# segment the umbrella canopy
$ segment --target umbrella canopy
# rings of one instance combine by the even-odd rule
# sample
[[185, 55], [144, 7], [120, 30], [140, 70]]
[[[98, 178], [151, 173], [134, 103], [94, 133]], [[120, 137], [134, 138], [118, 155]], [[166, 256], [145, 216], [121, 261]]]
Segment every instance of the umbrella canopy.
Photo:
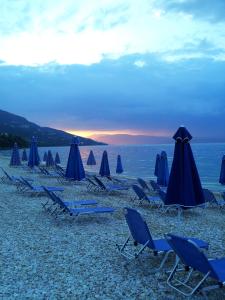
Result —
[[198, 172], [193, 155], [191, 147], [189, 142], [192, 138], [191, 134], [188, 131], [185, 127], [181, 126], [177, 131], [173, 137], [176, 141], [175, 145], [174, 154], [169, 180], [165, 202], [166, 205], [175, 204], [180, 204], [182, 208], [199, 205], [205, 202], [201, 184]]
[[166, 186], [165, 187], [168, 185], [169, 177], [169, 170], [168, 166], [167, 155], [165, 151], [162, 151], [158, 162], [158, 170], [157, 183], [162, 186]]
[[155, 167], [154, 174], [157, 178], [158, 175], [158, 173], [160, 158], [160, 154], [157, 154], [156, 156]]
[[14, 146], [12, 150], [11, 158], [10, 162], [10, 166], [17, 166], [21, 165], [20, 157], [19, 154], [19, 150], [17, 144], [18, 143], [14, 143]]
[[110, 172], [108, 159], [108, 155], [106, 149], [103, 153], [101, 162], [99, 174], [102, 176], [110, 176]]
[[88, 157], [87, 164], [88, 165], [96, 165], [96, 161], [92, 150], [91, 150]]
[[48, 152], [46, 162], [46, 167], [50, 167], [54, 166], [54, 161], [51, 150], [48, 150]]
[[117, 162], [116, 173], [119, 174], [123, 173], [123, 169], [122, 164], [121, 157], [119, 154], [117, 157]]
[[79, 141], [77, 137], [74, 137], [71, 145], [68, 159], [67, 164], [66, 172], [65, 177], [79, 181], [85, 178], [85, 173], [82, 160], [81, 157], [78, 145], [79, 143]]
[[219, 182], [220, 183], [224, 185], [225, 183], [225, 154], [222, 159], [221, 168]]
[[25, 149], [24, 148], [22, 155], [22, 161], [27, 161], [28, 160], [27, 155], [27, 153]]
[[43, 157], [43, 161], [46, 162], [47, 158], [47, 152], [45, 152]]
[[30, 148], [28, 164], [29, 167], [34, 167], [35, 165], [38, 166], [40, 161], [40, 158], [38, 153], [37, 140], [35, 137], [32, 137], [31, 145]]
[[58, 164], [60, 164], [61, 163], [60, 158], [58, 152], [57, 152], [55, 156], [55, 165]]

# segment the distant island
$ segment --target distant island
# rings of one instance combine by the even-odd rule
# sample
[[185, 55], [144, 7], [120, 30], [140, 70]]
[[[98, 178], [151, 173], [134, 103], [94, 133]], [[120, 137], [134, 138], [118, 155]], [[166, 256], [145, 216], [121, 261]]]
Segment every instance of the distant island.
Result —
[[[70, 145], [73, 135], [66, 132], [48, 127], [42, 127], [36, 124], [29, 121], [23, 117], [1, 110], [0, 111], [0, 148], [7, 148], [12, 146], [12, 142], [17, 142], [20, 147], [24, 147], [30, 143], [32, 136], [37, 137], [39, 146], [66, 146]], [[79, 137], [80, 145], [86, 146], [87, 145], [107, 145], [102, 142], [98, 142], [92, 139], [81, 137]]]

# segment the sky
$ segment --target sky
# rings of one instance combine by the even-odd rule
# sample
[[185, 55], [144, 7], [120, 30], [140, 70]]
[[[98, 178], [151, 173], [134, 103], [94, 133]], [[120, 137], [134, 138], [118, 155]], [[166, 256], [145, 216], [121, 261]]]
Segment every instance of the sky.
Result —
[[0, 26], [0, 109], [21, 115], [42, 126], [49, 126], [84, 136], [98, 137], [115, 134], [114, 143], [118, 134], [125, 134], [147, 136], [172, 136], [178, 126], [185, 125], [195, 137], [225, 139], [225, 0], [219, 0], [101, 0], [34, 0], [0, 0], [1, 13]]

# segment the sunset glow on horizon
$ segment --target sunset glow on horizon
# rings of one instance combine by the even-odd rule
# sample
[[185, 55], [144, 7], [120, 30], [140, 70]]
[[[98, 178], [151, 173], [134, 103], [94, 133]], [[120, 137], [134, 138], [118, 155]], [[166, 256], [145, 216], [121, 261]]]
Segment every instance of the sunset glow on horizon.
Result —
[[168, 131], [169, 132], [163, 131], [144, 131], [124, 130], [92, 130], [94, 131], [88, 130], [75, 130], [69, 129], [71, 130], [66, 129], [62, 129], [65, 131], [71, 134], [77, 136], [75, 135], [80, 136], [88, 138], [94, 138], [99, 136], [110, 135], [132, 135], [130, 136], [143, 135], [157, 137], [167, 137], [171, 135], [172, 134]]

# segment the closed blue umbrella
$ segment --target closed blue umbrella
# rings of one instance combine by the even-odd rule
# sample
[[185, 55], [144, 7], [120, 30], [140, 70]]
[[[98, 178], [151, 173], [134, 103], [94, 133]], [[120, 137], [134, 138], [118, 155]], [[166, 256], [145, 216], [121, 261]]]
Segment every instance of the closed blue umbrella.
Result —
[[221, 168], [219, 182], [224, 185], [225, 183], [225, 154], [222, 159]]
[[47, 152], [45, 152], [43, 157], [43, 161], [46, 162], [47, 158]]
[[54, 166], [54, 161], [51, 150], [48, 150], [48, 152], [46, 162], [46, 167], [50, 167]]
[[58, 164], [60, 164], [61, 163], [60, 158], [58, 153], [57, 151], [55, 158], [55, 165]]
[[121, 157], [119, 154], [117, 157], [117, 162], [116, 173], [119, 174], [123, 173], [123, 169], [122, 164]]
[[96, 161], [92, 150], [91, 150], [88, 157], [87, 164], [88, 165], [96, 165]]
[[85, 178], [85, 173], [82, 160], [81, 157], [78, 145], [79, 143], [79, 141], [77, 137], [74, 137], [71, 145], [68, 159], [67, 164], [66, 172], [65, 176], [68, 178], [80, 181], [81, 180]]
[[161, 154], [158, 164], [158, 172], [157, 183], [162, 186], [166, 186], [165, 187], [168, 185], [169, 177], [169, 173], [168, 164], [167, 155], [165, 151], [162, 151]]
[[19, 153], [19, 150], [17, 144], [18, 143], [14, 143], [14, 146], [12, 150], [11, 158], [10, 162], [10, 166], [17, 166], [21, 165], [20, 157]]
[[154, 174], [157, 178], [158, 174], [158, 171], [160, 159], [160, 154], [157, 154], [156, 156], [155, 167]]
[[38, 152], [37, 141], [35, 137], [32, 137], [31, 145], [30, 148], [28, 164], [29, 167], [34, 167], [35, 165], [38, 166], [40, 161], [40, 158]]
[[22, 161], [27, 161], [28, 160], [27, 155], [27, 153], [25, 149], [24, 148], [22, 155]]
[[99, 174], [102, 176], [110, 176], [110, 172], [108, 159], [108, 155], [106, 149], [103, 153], [101, 162]]
[[165, 202], [166, 205], [177, 204], [183, 207], [194, 206], [202, 204], [205, 202], [201, 184], [198, 172], [193, 155], [191, 147], [189, 142], [192, 138], [191, 134], [188, 131], [185, 127], [181, 126], [177, 131], [173, 137], [176, 141], [175, 145], [174, 154], [169, 180]]

